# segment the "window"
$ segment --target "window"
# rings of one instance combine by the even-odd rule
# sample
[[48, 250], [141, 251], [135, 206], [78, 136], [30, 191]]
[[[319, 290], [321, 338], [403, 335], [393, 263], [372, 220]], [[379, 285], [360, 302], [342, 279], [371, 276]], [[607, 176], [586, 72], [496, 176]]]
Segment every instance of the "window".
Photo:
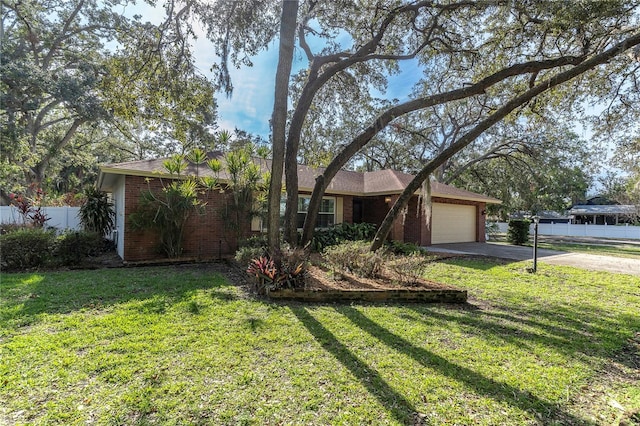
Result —
[[[333, 226], [335, 222], [335, 198], [331, 197], [326, 197], [322, 200], [316, 224], [316, 228], [325, 228]], [[310, 197], [304, 196], [300, 196], [298, 200], [297, 228], [303, 228], [304, 222], [310, 201]]]
[[[324, 197], [321, 204], [316, 225], [317, 228], [326, 228], [335, 225], [336, 201], [335, 197]], [[299, 196], [298, 200], [297, 219], [297, 228], [301, 229], [303, 227], [305, 218], [309, 207], [310, 200], [310, 196]], [[286, 203], [286, 198], [281, 198], [281, 220], [283, 221]]]
[[[316, 223], [316, 228], [327, 228], [333, 226], [337, 217], [336, 213], [336, 204], [341, 205], [337, 202], [335, 197], [323, 197]], [[299, 196], [297, 218], [297, 228], [302, 229], [310, 201], [310, 196]], [[262, 217], [253, 217], [251, 220], [251, 231], [258, 231], [267, 232], [267, 219]], [[281, 197], [280, 204], [280, 225], [283, 226], [284, 222], [284, 217], [286, 206], [286, 197]]]

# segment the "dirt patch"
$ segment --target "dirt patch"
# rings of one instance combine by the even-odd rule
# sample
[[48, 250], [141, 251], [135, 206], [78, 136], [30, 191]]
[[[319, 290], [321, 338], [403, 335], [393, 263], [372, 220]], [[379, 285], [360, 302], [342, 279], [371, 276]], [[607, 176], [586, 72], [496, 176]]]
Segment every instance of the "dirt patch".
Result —
[[418, 278], [408, 281], [408, 277], [402, 277], [384, 268], [376, 278], [365, 278], [341, 271], [337, 272], [326, 267], [319, 258], [312, 259], [307, 269], [304, 289], [285, 289], [273, 290], [268, 293], [269, 298], [274, 299], [317, 303], [336, 302], [394, 302], [441, 303], [465, 303], [467, 299], [467, 291], [448, 285]]
[[342, 272], [338, 273], [333, 273], [327, 269], [316, 265], [311, 265], [308, 269], [308, 274], [306, 280], [306, 288], [310, 290], [400, 290], [447, 290], [456, 289], [455, 287], [435, 282], [422, 279], [412, 283], [403, 283], [400, 279], [392, 278], [390, 273], [387, 272], [380, 277], [372, 278], [365, 278]]

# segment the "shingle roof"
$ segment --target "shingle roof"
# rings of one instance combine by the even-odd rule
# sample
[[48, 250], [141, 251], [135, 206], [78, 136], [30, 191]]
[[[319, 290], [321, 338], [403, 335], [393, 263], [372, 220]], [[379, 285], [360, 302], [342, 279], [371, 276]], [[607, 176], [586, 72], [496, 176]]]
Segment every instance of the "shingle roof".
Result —
[[631, 205], [574, 205], [569, 211], [570, 214], [575, 215], [606, 215], [613, 214], [634, 215], [638, 213], [635, 206]]
[[[342, 170], [338, 172], [326, 190], [326, 194], [339, 194], [361, 196], [400, 194], [411, 180], [414, 176], [389, 169], [364, 173]], [[149, 176], [168, 176], [164, 168], [163, 164], [166, 159], [152, 159], [102, 165], [99, 178], [99, 187], [109, 190], [115, 176], [122, 175]], [[432, 182], [431, 191], [433, 196], [444, 198], [450, 198], [461, 199], [491, 203], [502, 203], [497, 199], [436, 182]], [[298, 165], [299, 189], [303, 191], [312, 191], [317, 176], [323, 172], [324, 168], [317, 168], [304, 165]], [[198, 174], [202, 176], [213, 176], [211, 170], [205, 165], [198, 167], [190, 162], [183, 174]], [[264, 171], [271, 170], [271, 160], [253, 159]], [[224, 162], [224, 156], [219, 152], [209, 153], [210, 158], [215, 157]], [[224, 181], [230, 178], [224, 170], [219, 173], [219, 178]]]

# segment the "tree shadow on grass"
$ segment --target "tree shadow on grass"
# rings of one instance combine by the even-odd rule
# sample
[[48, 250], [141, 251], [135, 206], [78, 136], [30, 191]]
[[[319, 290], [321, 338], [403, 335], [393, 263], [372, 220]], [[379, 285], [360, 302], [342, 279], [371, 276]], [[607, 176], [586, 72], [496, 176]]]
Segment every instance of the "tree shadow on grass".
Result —
[[124, 303], [136, 301], [141, 302], [139, 308], [143, 312], [152, 311], [157, 313], [161, 306], [186, 300], [190, 300], [195, 291], [209, 289], [213, 299], [229, 300], [234, 298], [233, 292], [226, 291], [226, 287], [233, 287], [222, 274], [214, 269], [163, 267], [146, 267], [144, 268], [131, 268], [58, 272], [40, 272], [3, 275], [0, 290], [0, 321], [15, 322], [19, 325], [27, 325], [36, 322], [39, 314], [65, 314], [81, 310], [99, 309]]
[[460, 324], [471, 334], [489, 336], [517, 346], [526, 347], [536, 344], [546, 346], [568, 357], [574, 357], [579, 355], [606, 360], [618, 359], [618, 351], [626, 345], [628, 337], [640, 328], [640, 317], [625, 313], [616, 313], [602, 310], [592, 306], [587, 307], [558, 305], [552, 303], [540, 304], [533, 298], [521, 296], [522, 305], [535, 306], [535, 309], [517, 305], [501, 306], [493, 306], [491, 310], [480, 310], [461, 309], [453, 306], [445, 310], [440, 310], [424, 306], [413, 306], [409, 308], [425, 319], [432, 319]]
[[364, 387], [381, 403], [395, 420], [405, 424], [411, 424], [415, 421], [416, 409], [403, 395], [392, 388], [381, 376], [378, 372], [367, 365], [353, 353], [303, 307], [291, 305], [290, 309], [299, 320], [322, 346], [326, 351], [330, 353], [359, 380]]
[[533, 417], [542, 412], [549, 421], [557, 421], [563, 424], [591, 424], [586, 420], [575, 416], [563, 410], [556, 405], [543, 400], [517, 388], [502, 382], [495, 381], [472, 370], [454, 363], [428, 350], [414, 345], [409, 341], [390, 331], [352, 307], [343, 306], [335, 308], [337, 312], [341, 313], [357, 326], [391, 348], [412, 358], [423, 366], [434, 369], [442, 374], [466, 385], [478, 393], [513, 406], [530, 413]]

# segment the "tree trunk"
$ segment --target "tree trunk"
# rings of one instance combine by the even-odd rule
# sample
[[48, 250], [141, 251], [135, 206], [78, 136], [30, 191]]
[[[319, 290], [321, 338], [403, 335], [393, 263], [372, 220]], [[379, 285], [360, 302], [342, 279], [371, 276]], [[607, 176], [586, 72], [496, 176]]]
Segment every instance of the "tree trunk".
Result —
[[285, 150], [285, 139], [289, 81], [292, 65], [298, 6], [298, 1], [283, 0], [279, 44], [279, 58], [276, 75], [274, 107], [272, 117], [272, 165], [270, 186], [269, 191], [267, 233], [269, 249], [275, 254], [279, 248], [280, 210], [280, 200], [282, 188], [282, 179]]

